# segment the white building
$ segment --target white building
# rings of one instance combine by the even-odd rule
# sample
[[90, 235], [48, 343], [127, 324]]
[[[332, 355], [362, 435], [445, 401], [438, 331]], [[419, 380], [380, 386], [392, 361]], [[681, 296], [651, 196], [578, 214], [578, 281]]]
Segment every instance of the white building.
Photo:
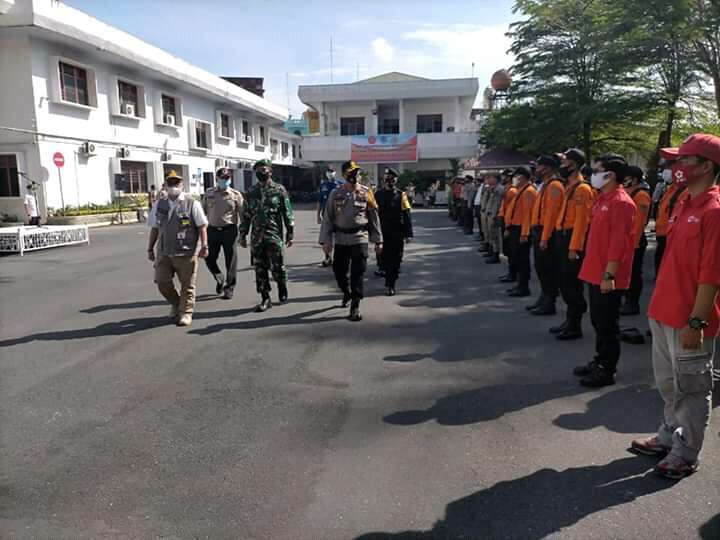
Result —
[[424, 176], [442, 178], [450, 167], [449, 159], [463, 159], [476, 155], [478, 142], [477, 121], [470, 115], [479, 87], [476, 78], [432, 80], [394, 72], [350, 84], [300, 86], [298, 94], [301, 101], [319, 113], [320, 121], [320, 133], [304, 138], [304, 157], [313, 162], [323, 161], [338, 166], [340, 162], [351, 159], [351, 136], [394, 134], [417, 135], [417, 160], [400, 163], [366, 162], [365, 167], [376, 180], [380, 169], [388, 165], [404, 170], [413, 170]]
[[[245, 190], [253, 181], [251, 163], [265, 157], [280, 165], [297, 165], [301, 156], [301, 138], [282, 130], [287, 110], [142, 41], [55, 0], [0, 0], [0, 207], [0, 212], [22, 217], [26, 177], [42, 183], [39, 199], [43, 215], [50, 208], [109, 202], [120, 193], [145, 192], [151, 184], [159, 188], [166, 173], [173, 168], [186, 179], [185, 190], [200, 194], [213, 180], [213, 172], [221, 165], [235, 169], [234, 187]], [[61, 153], [65, 164], [60, 170], [54, 163], [54, 155]]]

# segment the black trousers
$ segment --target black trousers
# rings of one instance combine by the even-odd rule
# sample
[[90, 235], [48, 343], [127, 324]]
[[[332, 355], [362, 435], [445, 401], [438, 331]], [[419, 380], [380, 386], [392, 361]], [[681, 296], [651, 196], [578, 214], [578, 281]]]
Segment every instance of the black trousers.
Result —
[[626, 302], [630, 305], [635, 306], [639, 305], [639, 301], [643, 290], [643, 268], [644, 258], [648, 244], [646, 236], [643, 234], [640, 240], [640, 243], [634, 254], [630, 287], [625, 296]]
[[367, 268], [368, 250], [368, 244], [342, 245], [336, 244], [334, 249], [333, 268], [337, 283], [342, 292], [350, 295], [351, 299], [355, 300], [359, 300], [363, 298], [364, 288], [364, 275]]
[[572, 234], [572, 230], [567, 231], [556, 231], [554, 234], [556, 264], [560, 271], [559, 278], [559, 286], [562, 297], [567, 306], [567, 317], [568, 321], [575, 324], [579, 324], [582, 318], [583, 314], [587, 312], [588, 307], [584, 294], [584, 283], [578, 277], [583, 261], [584, 255], [580, 252], [580, 259], [573, 261], [569, 260], [569, 248]]
[[465, 231], [470, 234], [473, 232], [474, 224], [474, 220], [473, 209], [465, 205], [463, 208], [463, 213], [465, 214], [465, 218], [464, 222], [465, 226]]
[[666, 236], [658, 236], [656, 239], [657, 243], [656, 248], [654, 260], [655, 274], [656, 280], [658, 275], [662, 259], [663, 258], [666, 245]]
[[590, 284], [589, 289], [590, 311], [591, 321], [596, 333], [596, 359], [598, 364], [612, 373], [616, 371], [621, 351], [619, 318], [621, 299], [625, 291], [613, 291], [606, 294], [602, 294], [599, 286]]
[[520, 243], [521, 233], [521, 226], [511, 226], [509, 229], [509, 247], [511, 254], [511, 265], [510, 272], [513, 276], [513, 266], [517, 276], [518, 289], [524, 291], [529, 290], [529, 284], [531, 268], [530, 267], [530, 242]]
[[226, 282], [226, 287], [231, 288], [235, 286], [237, 278], [237, 255], [236, 242], [238, 234], [238, 227], [232, 224], [221, 228], [208, 226], [208, 255], [206, 259], [206, 264], [209, 270], [214, 276], [222, 273], [217, 263], [221, 249], [224, 255], [227, 273]]
[[533, 245], [535, 269], [540, 282], [543, 296], [546, 302], [554, 303], [559, 293], [559, 287], [558, 282], [559, 270], [557, 266], [554, 244], [555, 244], [553, 234], [548, 240], [547, 249], [543, 250], [540, 249], [540, 239], [542, 232], [542, 228], [535, 228], [533, 231]]
[[387, 287], [394, 287], [398, 278], [403, 256], [404, 248], [404, 238], [388, 235], [384, 235], [382, 258], [385, 272], [385, 282]]

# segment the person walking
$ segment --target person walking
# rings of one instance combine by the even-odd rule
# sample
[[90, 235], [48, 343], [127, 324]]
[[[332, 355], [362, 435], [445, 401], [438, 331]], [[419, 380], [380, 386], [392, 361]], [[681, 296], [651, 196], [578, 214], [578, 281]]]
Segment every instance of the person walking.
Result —
[[386, 168], [383, 179], [384, 188], [380, 190], [375, 194], [382, 231], [383, 243], [382, 257], [384, 266], [385, 274], [386, 296], [393, 296], [397, 293], [395, 287], [397, 281], [402, 260], [405, 243], [410, 241], [413, 235], [411, 216], [411, 206], [406, 194], [396, 187], [398, 176], [397, 172], [391, 168]]
[[517, 285], [507, 291], [509, 297], [528, 297], [531, 293], [529, 288], [530, 272], [530, 239], [532, 211], [538, 196], [537, 190], [531, 181], [532, 173], [528, 167], [520, 167], [515, 170], [513, 183], [517, 190], [517, 194], [511, 202], [506, 212], [509, 217], [509, 224], [508, 239], [510, 243], [510, 247], [517, 271]]
[[319, 241], [326, 253], [332, 252], [334, 247], [333, 268], [337, 283], [343, 294], [342, 306], [346, 307], [350, 303], [349, 320], [356, 322], [362, 320], [359, 307], [364, 295], [364, 275], [367, 267], [368, 243], [373, 242], [378, 253], [383, 251], [383, 239], [377, 204], [373, 192], [358, 182], [358, 178], [361, 168], [353, 161], [348, 161], [342, 164], [341, 171], [345, 182], [343, 186], [334, 190], [330, 195], [324, 214], [319, 237]]
[[622, 156], [611, 154], [596, 158], [591, 179], [592, 186], [601, 192], [594, 202], [585, 256], [579, 278], [589, 284], [589, 293], [591, 321], [596, 333], [595, 359], [587, 364], [576, 368], [573, 373], [582, 377], [580, 382], [583, 386], [595, 388], [614, 384], [618, 361], [621, 353], [619, 319], [620, 301], [630, 284], [634, 246], [634, 223], [636, 211], [635, 204], [623, 187], [628, 164]]
[[[222, 294], [222, 299], [229, 299], [233, 298], [237, 277], [237, 256], [236, 243], [238, 235], [238, 226], [241, 220], [244, 206], [244, 199], [242, 194], [230, 187], [232, 180], [232, 171], [227, 168], [221, 168], [216, 171], [216, 186], [205, 193], [202, 204], [209, 222], [208, 229], [208, 237], [209, 253], [206, 259], [206, 264], [216, 283], [216, 294]], [[218, 265], [218, 257], [222, 249], [225, 261], [226, 276], [225, 279]]]
[[561, 207], [563, 203], [565, 190], [562, 181], [557, 177], [556, 172], [560, 163], [555, 155], [550, 154], [540, 156], [536, 161], [536, 171], [541, 182], [538, 196], [535, 201], [531, 220], [535, 269], [541, 285], [542, 292], [538, 300], [526, 308], [532, 314], [538, 316], [554, 315], [556, 311], [556, 300], [559, 293], [558, 277], [559, 273], [556, 262], [554, 232]]
[[649, 220], [652, 201], [649, 185], [644, 180], [644, 172], [640, 167], [630, 166], [627, 172], [626, 190], [635, 203], [637, 210], [635, 219], [634, 244], [635, 248], [630, 286], [624, 297], [624, 302], [620, 312], [622, 316], [638, 315], [640, 311], [640, 299], [643, 288], [643, 267], [645, 254], [648, 244], [645, 229]]
[[[336, 178], [336, 170], [332, 167], [328, 167], [324, 174], [324, 178], [319, 189], [317, 211], [317, 225], [321, 224], [324, 211], [330, 193], [335, 189], [343, 185], [342, 181]], [[324, 259], [321, 263], [320, 266], [324, 268], [332, 266], [332, 254], [324, 254]]]
[[256, 307], [256, 312], [265, 312], [272, 307], [270, 273], [278, 286], [278, 300], [281, 305], [288, 301], [288, 277], [284, 259], [284, 247], [292, 247], [294, 231], [294, 219], [292, 206], [286, 188], [272, 180], [272, 164], [270, 160], [264, 159], [255, 163], [254, 168], [258, 183], [249, 191], [242, 222], [239, 230], [241, 247], [248, 248], [247, 235], [251, 232], [251, 251], [256, 273], [256, 288], [262, 299]]
[[582, 318], [587, 310], [587, 304], [584, 293], [584, 283], [577, 277], [583, 262], [586, 238], [591, 216], [592, 207], [595, 195], [593, 189], [584, 179], [580, 171], [587, 160], [583, 151], [572, 147], [563, 154], [560, 171], [568, 178], [563, 201], [556, 225], [555, 257], [559, 275], [560, 292], [567, 308], [565, 321], [561, 325], [550, 328], [550, 333], [555, 335], [558, 340], [564, 341], [582, 338]]
[[[148, 244], [148, 259], [154, 263], [155, 273], [154, 279], [159, 291], [171, 306], [170, 318], [177, 322], [177, 326], [188, 326], [192, 323], [195, 301], [195, 293], [198, 259], [208, 257], [207, 227], [208, 221], [200, 203], [183, 193], [182, 187], [183, 179], [174, 171], [170, 171], [165, 180], [168, 197], [157, 201], [151, 210], [148, 219], [148, 225], [151, 229]], [[175, 275], [178, 279], [181, 288], [178, 292], [173, 281]]]
[[677, 160], [677, 170], [683, 173], [678, 182], [687, 188], [688, 196], [679, 202], [669, 225], [665, 255], [650, 304], [648, 315], [653, 339], [652, 359], [656, 384], [664, 403], [664, 416], [656, 436], [632, 441], [631, 449], [642, 454], [662, 457], [655, 469], [658, 474], [674, 480], [682, 479], [697, 470], [711, 411], [713, 357], [717, 352], [720, 323], [720, 205], [720, 137], [706, 134], [691, 135], [679, 148], [662, 148], [663, 155]]
[[31, 182], [26, 185], [26, 193], [24, 199], [24, 207], [29, 226], [40, 226], [40, 215], [37, 200], [37, 185], [35, 182]]

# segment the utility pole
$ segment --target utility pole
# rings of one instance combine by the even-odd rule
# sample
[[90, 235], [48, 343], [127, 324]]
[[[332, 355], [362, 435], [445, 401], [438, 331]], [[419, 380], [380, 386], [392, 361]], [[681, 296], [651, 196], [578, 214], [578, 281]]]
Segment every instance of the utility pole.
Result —
[[332, 85], [333, 81], [333, 38], [331, 34], [330, 39], [330, 82]]

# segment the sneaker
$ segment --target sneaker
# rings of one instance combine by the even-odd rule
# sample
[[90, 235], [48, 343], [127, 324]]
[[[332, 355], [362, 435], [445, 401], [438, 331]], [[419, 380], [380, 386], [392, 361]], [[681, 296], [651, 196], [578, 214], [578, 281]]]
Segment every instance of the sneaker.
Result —
[[184, 314], [186, 315], [181, 316], [177, 323], [177, 326], [182, 327], [186, 327], [191, 325], [192, 321], [192, 315], [188, 314]]
[[700, 462], [689, 463], [682, 458], [674, 454], [670, 453], [655, 467], [655, 472], [659, 475], [672, 480], [680, 480], [692, 474], [697, 471]]
[[233, 298], [234, 294], [234, 289], [230, 287], [229, 287], [225, 289], [223, 294], [222, 299], [229, 300]]
[[264, 312], [272, 308], [272, 302], [269, 296], [264, 296], [261, 300], [260, 304], [256, 305], [255, 312], [260, 313]]
[[631, 442], [630, 451], [640, 454], [650, 456], [660, 455], [665, 456], [671, 451], [671, 447], [661, 444], [657, 436], [652, 436], [652, 437], [636, 439]]
[[592, 388], [601, 388], [607, 386], [615, 385], [615, 375], [612, 373], [598, 366], [591, 373], [580, 380], [580, 384], [585, 387]]
[[288, 302], [288, 293], [287, 286], [285, 285], [279, 285], [278, 288], [278, 298], [280, 305], [284, 304]]
[[396, 292], [394, 287], [387, 287], [386, 290], [386, 296], [393, 297], [391, 296], [395, 296]]
[[177, 319], [179, 315], [179, 305], [176, 304], [171, 306], [171, 309], [169, 314], [169, 318], [173, 320]]

